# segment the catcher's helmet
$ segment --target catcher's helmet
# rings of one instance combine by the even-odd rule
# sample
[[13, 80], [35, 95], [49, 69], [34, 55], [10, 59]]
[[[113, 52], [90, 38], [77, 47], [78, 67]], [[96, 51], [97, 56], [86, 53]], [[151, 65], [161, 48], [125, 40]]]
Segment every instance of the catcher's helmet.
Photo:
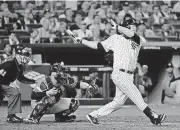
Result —
[[59, 73], [65, 70], [65, 67], [63, 62], [59, 63], [55, 63], [49, 67], [51, 68], [49, 70], [51, 74], [51, 72], [55, 72]]
[[135, 19], [130, 19], [123, 21], [124, 22], [120, 25], [127, 28], [129, 28], [129, 25], [136, 25], [136, 23]]

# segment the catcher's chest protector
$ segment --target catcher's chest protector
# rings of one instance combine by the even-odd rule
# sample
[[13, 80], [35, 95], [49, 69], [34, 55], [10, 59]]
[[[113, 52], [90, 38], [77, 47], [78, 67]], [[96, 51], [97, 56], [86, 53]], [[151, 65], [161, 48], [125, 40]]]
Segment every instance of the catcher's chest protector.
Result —
[[36, 84], [36, 86], [33, 91], [38, 92], [42, 92], [52, 89], [54, 86], [51, 81], [51, 79], [47, 76], [45, 76], [43, 80], [42, 78], [42, 81]]

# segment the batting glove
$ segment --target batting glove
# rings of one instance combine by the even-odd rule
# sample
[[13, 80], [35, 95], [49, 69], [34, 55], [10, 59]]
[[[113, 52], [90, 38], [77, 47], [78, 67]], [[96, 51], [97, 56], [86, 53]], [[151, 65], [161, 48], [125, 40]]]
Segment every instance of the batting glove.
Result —
[[74, 43], [77, 44], [81, 44], [82, 42], [82, 38], [76, 37], [74, 38], [73, 39]]

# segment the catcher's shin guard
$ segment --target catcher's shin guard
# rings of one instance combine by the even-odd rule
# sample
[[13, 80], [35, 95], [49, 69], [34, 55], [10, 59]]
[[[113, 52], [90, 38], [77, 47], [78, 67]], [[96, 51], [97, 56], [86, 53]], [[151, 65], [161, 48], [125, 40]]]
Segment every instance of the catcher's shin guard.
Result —
[[55, 114], [55, 117], [63, 116], [67, 116], [71, 114], [76, 111], [79, 107], [80, 104], [78, 100], [74, 99], [71, 99], [71, 103], [70, 104], [69, 109], [63, 111]]
[[43, 98], [41, 102], [36, 105], [32, 112], [30, 116], [30, 118], [32, 118], [38, 122], [39, 124], [39, 122], [42, 117], [46, 112], [46, 111], [52, 107], [54, 105], [55, 101], [54, 102], [55, 98], [56, 97], [52, 98], [54, 97], [49, 97], [47, 96]]

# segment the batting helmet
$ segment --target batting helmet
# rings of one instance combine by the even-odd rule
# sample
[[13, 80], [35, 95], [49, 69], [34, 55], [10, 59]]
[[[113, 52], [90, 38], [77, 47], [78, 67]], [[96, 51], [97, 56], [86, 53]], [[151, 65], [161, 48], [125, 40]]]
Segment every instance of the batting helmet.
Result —
[[130, 19], [123, 21], [124, 22], [120, 25], [127, 28], [129, 28], [129, 25], [136, 25], [136, 23], [135, 19]]

